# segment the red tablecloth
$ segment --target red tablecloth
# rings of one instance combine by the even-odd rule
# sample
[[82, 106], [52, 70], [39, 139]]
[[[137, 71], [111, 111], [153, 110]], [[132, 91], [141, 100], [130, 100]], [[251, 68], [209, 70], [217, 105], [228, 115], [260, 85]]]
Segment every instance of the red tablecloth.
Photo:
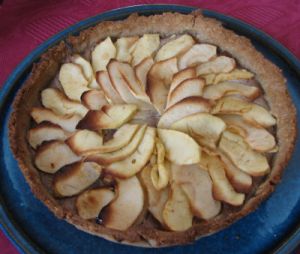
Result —
[[[16, 65], [30, 52], [50, 36], [78, 21], [105, 11], [116, 8], [125, 6], [141, 4], [168, 3], [188, 5], [215, 10], [238, 18], [247, 22], [259, 28], [272, 36], [284, 45], [300, 59], [300, 0], [283, 1], [275, 0], [266, 0], [256, 1], [246, 0], [242, 1], [238, 0], [223, 1], [215, 0], [166, 0], [162, 1], [156, 0], [115, 0], [51, 0], [46, 1], [36, 0], [0, 0], [0, 30], [0, 85], [2, 85]], [[0, 231], [0, 254], [14, 254], [18, 252], [5, 237]]]

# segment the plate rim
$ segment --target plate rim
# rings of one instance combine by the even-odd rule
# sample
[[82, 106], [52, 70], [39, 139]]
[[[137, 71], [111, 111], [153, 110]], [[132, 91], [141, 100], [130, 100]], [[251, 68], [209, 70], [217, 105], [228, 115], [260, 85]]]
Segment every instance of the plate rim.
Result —
[[[281, 57], [284, 61], [288, 63], [295, 72], [300, 76], [300, 62], [295, 55], [279, 42], [263, 31], [239, 19], [226, 14], [226, 15], [213, 10], [199, 8], [201, 7], [176, 4], [148, 4], [144, 5], [133, 5], [112, 9], [84, 19], [77, 22], [60, 31], [43, 42], [26, 56], [21, 61], [13, 70], [4, 83], [0, 92], [0, 110], [3, 110], [3, 106], [5, 105], [9, 95], [15, 88], [16, 82], [40, 56], [44, 52], [71, 34], [82, 30], [104, 20], [120, 19], [120, 16], [126, 16], [136, 12], [142, 12], [144, 13], [148, 11], [152, 13], [167, 12], [173, 11], [175, 12], [188, 13], [198, 9], [202, 11], [205, 16], [222, 19], [224, 21], [232, 22], [243, 28], [261, 43], [271, 46], [271, 50]], [[45, 253], [45, 251], [35, 242], [17, 225], [7, 209], [1, 193], [0, 194], [0, 229], [17, 249], [21, 253]], [[291, 252], [300, 242], [300, 222], [291, 233], [278, 243], [273, 252], [278, 254]]]

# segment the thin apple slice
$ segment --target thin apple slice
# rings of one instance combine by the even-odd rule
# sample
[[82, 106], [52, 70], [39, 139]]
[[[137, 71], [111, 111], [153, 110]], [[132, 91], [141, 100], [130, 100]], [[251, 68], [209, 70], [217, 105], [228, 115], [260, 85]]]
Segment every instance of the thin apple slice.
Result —
[[142, 126], [141, 126], [132, 139], [129, 144], [116, 151], [108, 153], [101, 153], [103, 154], [96, 152], [95, 154], [91, 154], [87, 156], [86, 161], [92, 161], [97, 163], [100, 165], [108, 165], [115, 162], [124, 160], [126, 158], [136, 151], [136, 150], [143, 138], [147, 127], [146, 125]]
[[211, 156], [209, 155], [208, 167], [208, 171], [211, 177], [213, 184], [213, 194], [215, 198], [216, 199], [224, 202], [229, 204], [233, 206], [239, 206], [243, 204], [245, 199], [245, 194], [236, 192], [233, 187], [230, 183], [226, 176], [225, 169], [223, 162], [216, 156]]
[[130, 63], [132, 59], [132, 55], [130, 53], [130, 48], [137, 42], [139, 38], [138, 36], [133, 36], [135, 37], [124, 37], [120, 38], [115, 42], [115, 46], [117, 51], [116, 56], [116, 58], [118, 61]]
[[92, 67], [89, 61], [88, 61], [81, 56], [77, 54], [76, 54], [71, 57], [71, 62], [72, 62], [78, 65], [82, 68], [83, 72], [83, 73], [85, 77], [88, 81], [89, 83], [93, 81], [92, 80], [94, 76]]
[[185, 52], [191, 48], [195, 43], [195, 41], [190, 35], [186, 34], [185, 34], [181, 36], [164, 44], [158, 51], [155, 57], [156, 62], [157, 61], [162, 61], [179, 55]]
[[155, 188], [152, 182], [151, 175], [151, 167], [148, 165], [142, 170], [140, 175], [141, 181], [146, 190], [148, 199], [148, 209], [151, 214], [162, 224], [165, 222], [163, 222], [162, 213], [165, 205], [168, 199], [169, 193], [169, 188], [160, 189], [159, 191]]
[[235, 60], [232, 58], [225, 56], [219, 56], [214, 59], [208, 62], [203, 63], [197, 66], [196, 71], [198, 76], [200, 75], [204, 75], [214, 73], [227, 73], [231, 71], [235, 68], [236, 64]]
[[181, 119], [181, 120], [177, 121], [171, 125], [171, 129], [183, 132], [188, 134], [196, 140], [199, 144], [213, 148], [215, 148], [216, 144], [226, 127], [226, 125], [223, 120], [207, 113], [195, 113], [197, 114], [190, 115]]
[[241, 116], [235, 115], [221, 115], [220, 118], [224, 120], [228, 126], [229, 129], [235, 132], [243, 137], [247, 143], [251, 148], [260, 152], [266, 152], [270, 151], [276, 146], [276, 142], [274, 136], [265, 129], [260, 127], [254, 126], [244, 121]]
[[152, 155], [155, 144], [155, 138], [156, 132], [155, 128], [147, 127], [146, 131], [143, 138], [136, 151], [125, 159], [121, 161], [115, 162], [109, 165], [105, 166], [105, 171], [114, 176], [121, 178], [128, 178], [134, 175], [140, 171], [147, 163]]
[[174, 73], [178, 72], [177, 63], [177, 58], [170, 58], [170, 59], [163, 61], [155, 63], [150, 70], [147, 77], [147, 82], [146, 91], [152, 103], [161, 115], [164, 110], [166, 103], [170, 85], [172, 81]]
[[100, 176], [101, 172], [101, 168], [98, 164], [91, 162], [78, 162], [68, 166], [66, 169], [65, 169], [54, 176], [53, 182], [54, 192], [56, 196], [63, 197], [68, 197], [76, 195], [84, 190], [97, 181]]
[[63, 141], [51, 141], [49, 142], [44, 144], [40, 146], [37, 150], [35, 155], [34, 162], [38, 169], [44, 172], [53, 174], [54, 173], [64, 166], [75, 162], [80, 160], [81, 158], [75, 154], [73, 152]]
[[97, 72], [96, 73], [96, 78], [98, 83], [100, 87], [103, 91], [107, 99], [111, 101], [109, 102], [115, 104], [120, 104], [124, 103], [124, 101], [120, 96], [117, 91], [113, 86], [110, 79], [109, 75], [107, 71], [99, 71]]
[[254, 74], [244, 69], [234, 69], [234, 70], [228, 73], [223, 73], [217, 74], [213, 81], [213, 84], [218, 84], [218, 83], [230, 80], [245, 80], [250, 79], [254, 77]]
[[79, 65], [72, 63], [66, 63], [61, 66], [59, 73], [59, 80], [67, 97], [71, 99], [71, 100], [80, 101], [81, 96], [85, 91], [89, 90], [88, 86], [89, 82], [88, 81], [85, 77], [83, 73], [82, 69]]
[[208, 44], [196, 44], [191, 47], [188, 51], [179, 58], [178, 65], [180, 70], [184, 69], [188, 67], [197, 65], [201, 63], [207, 62], [215, 56], [216, 56], [217, 50], [216, 46]]
[[248, 174], [244, 172], [239, 169], [234, 165], [228, 157], [219, 152], [220, 158], [223, 162], [225, 167], [226, 175], [228, 179], [234, 188], [237, 192], [247, 193], [250, 192], [252, 185], [252, 177]]
[[146, 58], [153, 55], [153, 54], [158, 48], [160, 44], [160, 41], [159, 34], [145, 34], [131, 47], [130, 52], [132, 55], [132, 59], [131, 63], [133, 67], [137, 65]]
[[260, 176], [264, 175], [268, 173], [270, 169], [268, 162], [265, 156], [251, 149], [247, 144], [242, 137], [226, 130], [223, 134], [219, 143], [219, 148], [225, 155], [229, 157], [234, 164], [240, 169], [245, 172], [253, 176]]
[[190, 97], [197, 96], [201, 96], [203, 91], [203, 87], [205, 86], [205, 83], [203, 79], [199, 78], [192, 78], [194, 79], [189, 79], [184, 81], [177, 86], [171, 93], [169, 99], [167, 103], [166, 109], [175, 104], [183, 99]]
[[248, 98], [251, 100], [253, 100], [262, 94], [259, 88], [254, 86], [250, 86], [235, 82], [226, 81], [215, 85], [206, 86], [203, 93], [203, 97], [209, 99], [213, 100], [217, 100], [227, 95], [237, 94]]
[[263, 107], [256, 104], [247, 102], [243, 100], [236, 98], [228, 97], [224, 97], [219, 100], [212, 110], [211, 114], [235, 114], [240, 115], [248, 122], [252, 123], [252, 124], [264, 127], [270, 127], [276, 124], [276, 119], [264, 108]]
[[172, 164], [171, 170], [172, 172], [172, 177], [176, 184], [180, 185], [182, 189], [187, 196], [191, 207], [192, 213], [199, 218], [203, 219], [208, 220], [218, 215], [221, 210], [221, 203], [215, 200], [213, 196], [212, 189], [212, 182], [208, 172], [202, 169], [196, 164], [192, 165], [182, 166]]
[[157, 129], [158, 135], [164, 146], [166, 151], [166, 158], [170, 161], [176, 164], [181, 165], [194, 164], [200, 162], [201, 153], [201, 149], [199, 146], [191, 137], [184, 133], [177, 131], [173, 130], [161, 129]]
[[106, 105], [102, 107], [100, 111], [96, 110], [90, 110], [80, 122], [78, 123], [77, 128], [80, 129], [86, 129], [93, 130], [97, 131], [103, 129], [113, 129], [118, 128], [122, 125], [130, 120], [133, 116], [137, 110], [137, 106], [132, 104], [127, 104], [125, 105], [120, 104], [116, 105]]
[[143, 90], [146, 91], [147, 81], [147, 77], [148, 73], [153, 65], [154, 63], [154, 61], [152, 57], [147, 57], [137, 65], [134, 68], [135, 73], [138, 80]]
[[170, 195], [167, 202], [166, 203], [162, 214], [164, 223], [169, 230], [176, 231], [184, 231], [188, 229], [192, 226], [193, 216], [187, 197], [184, 192], [179, 185], [176, 185], [175, 183], [171, 185], [171, 190]]
[[85, 153], [91, 150], [94, 150], [98, 148], [103, 146], [103, 137], [96, 132], [88, 130], [78, 130], [70, 137], [66, 140], [66, 144], [72, 149], [72, 151], [78, 155], [85, 155]]
[[111, 40], [110, 36], [109, 38], [108, 36], [107, 38], [98, 44], [96, 46], [92, 52], [91, 58], [92, 62], [92, 67], [93, 65], [94, 72], [106, 70], [106, 67], [107, 65], [110, 60], [111, 59], [116, 57], [116, 48]]
[[67, 131], [71, 132], [75, 131], [76, 127], [76, 126], [81, 119], [81, 117], [77, 115], [73, 115], [63, 116], [55, 114], [52, 110], [46, 109], [45, 108], [33, 107], [31, 111], [31, 116], [34, 120], [38, 124], [42, 122], [47, 121], [58, 125], [63, 129]]
[[184, 99], [167, 109], [161, 117], [158, 123], [158, 127], [161, 128], [170, 128], [172, 124], [181, 119], [187, 116], [197, 113], [206, 113], [210, 111], [211, 106], [208, 100], [201, 97], [189, 97]]
[[61, 115], [68, 115], [77, 114], [81, 116], [82, 118], [88, 111], [88, 109], [80, 103], [73, 101], [69, 99], [61, 92], [57, 89], [53, 88], [46, 88], [48, 89], [44, 89], [41, 93], [41, 101], [44, 107], [50, 109], [54, 112]]
[[47, 141], [55, 140], [59, 140], [63, 141], [68, 137], [69, 133], [63, 130], [60, 126], [53, 124], [49, 122], [45, 122], [40, 124], [33, 128], [28, 131], [28, 135], [27, 138], [30, 145], [35, 149], [44, 142]]
[[114, 229], [119, 230], [127, 230], [131, 226], [132, 226], [143, 210], [144, 206], [144, 194], [143, 189], [137, 177], [133, 175], [133, 177], [123, 180], [117, 180], [116, 192], [116, 196], [114, 200], [103, 210], [101, 218], [105, 227]]
[[88, 109], [93, 110], [100, 110], [103, 106], [108, 104], [108, 102], [103, 91], [97, 90], [89, 90], [82, 94], [81, 99], [82, 102]]
[[103, 208], [109, 204], [114, 198], [115, 194], [111, 189], [107, 188], [98, 188], [96, 189], [88, 190], [79, 195], [77, 199], [76, 198], [76, 203], [75, 205], [78, 213], [80, 217], [86, 220], [93, 219], [97, 217]]

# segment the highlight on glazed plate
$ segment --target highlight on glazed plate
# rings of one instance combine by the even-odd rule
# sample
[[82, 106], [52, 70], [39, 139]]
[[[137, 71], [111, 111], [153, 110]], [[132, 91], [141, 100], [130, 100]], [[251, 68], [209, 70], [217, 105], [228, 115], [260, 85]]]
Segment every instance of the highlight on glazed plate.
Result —
[[[215, 20], [205, 18], [200, 14], [187, 15], [173, 14], [164, 14], [147, 17], [133, 16], [124, 21], [103, 23], [82, 33], [77, 37], [70, 37], [69, 42], [74, 49], [63, 49], [63, 60], [57, 60], [54, 55], [55, 69], [35, 94], [35, 101], [26, 108], [28, 117], [22, 121], [17, 118], [22, 110], [18, 108], [28, 91], [39, 86], [34, 80], [34, 73], [29, 79], [28, 84], [17, 97], [11, 123], [11, 138], [12, 148], [23, 172], [34, 192], [58, 217], [63, 218], [82, 230], [120, 242], [156, 246], [183, 244], [191, 241], [200, 236], [210, 234], [229, 225], [256, 208], [259, 203], [272, 192], [291, 153], [295, 132], [294, 108], [286, 91], [283, 77], [278, 69], [255, 50], [247, 40], [225, 29]], [[182, 26], [169, 31], [152, 28], [155, 22], [168, 23], [167, 19], [175, 20], [174, 25], [183, 21]], [[286, 139], [281, 126], [284, 118], [290, 120], [290, 138]], [[28, 127], [20, 136], [17, 125], [26, 122]], [[278, 103], [286, 107], [282, 110], [274, 104]], [[23, 147], [17, 147], [18, 142], [24, 142]], [[129, 25], [135, 29], [124, 31]], [[266, 69], [257, 72], [264, 64]], [[38, 63], [35, 70], [43, 67]], [[279, 111], [290, 109], [288, 113]], [[37, 76], [45, 75], [40, 71]]]

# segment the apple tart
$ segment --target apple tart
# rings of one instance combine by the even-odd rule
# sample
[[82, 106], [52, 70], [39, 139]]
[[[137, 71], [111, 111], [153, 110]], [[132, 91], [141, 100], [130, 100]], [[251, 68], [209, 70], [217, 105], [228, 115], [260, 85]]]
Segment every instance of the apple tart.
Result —
[[295, 109], [287, 92], [285, 81], [280, 69], [263, 57], [252, 45], [249, 40], [226, 29], [216, 20], [194, 13], [188, 15], [167, 13], [148, 17], [133, 15], [125, 20], [103, 22], [63, 41], [43, 54], [15, 99], [13, 112], [10, 121], [10, 141], [12, 149], [21, 169], [33, 192], [57, 217], [65, 220], [82, 230], [118, 242], [142, 246], [165, 246], [183, 244], [225, 228], [255, 209], [274, 190], [291, 155], [295, 139]]

